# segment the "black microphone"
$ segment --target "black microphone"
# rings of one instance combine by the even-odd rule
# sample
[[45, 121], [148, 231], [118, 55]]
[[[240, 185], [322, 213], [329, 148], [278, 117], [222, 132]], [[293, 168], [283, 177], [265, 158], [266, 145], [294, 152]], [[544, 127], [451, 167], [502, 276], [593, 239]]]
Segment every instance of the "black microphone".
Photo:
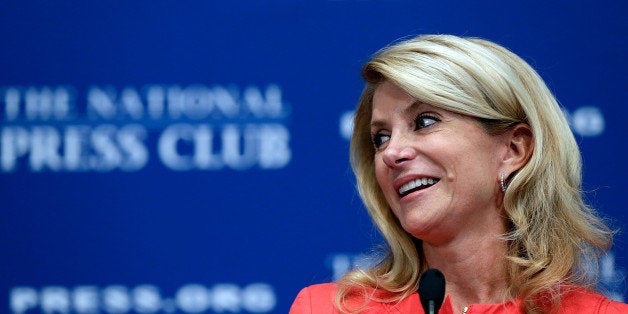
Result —
[[418, 292], [422, 306], [426, 314], [436, 314], [442, 305], [445, 295], [445, 279], [443, 274], [437, 269], [428, 269], [422, 274], [420, 278]]

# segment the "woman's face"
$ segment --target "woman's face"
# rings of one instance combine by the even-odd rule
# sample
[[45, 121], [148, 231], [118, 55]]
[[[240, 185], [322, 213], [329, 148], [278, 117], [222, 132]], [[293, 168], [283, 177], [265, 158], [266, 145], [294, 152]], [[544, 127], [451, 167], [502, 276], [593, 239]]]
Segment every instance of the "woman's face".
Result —
[[467, 235], [471, 232], [488, 232], [504, 226], [503, 214], [496, 198], [499, 192], [499, 168], [507, 147], [501, 136], [489, 136], [475, 119], [418, 102], [391, 82], [382, 82], [374, 92], [371, 132], [376, 152], [374, 156], [376, 177], [389, 205], [405, 230], [416, 237], [435, 245], [456, 239], [457, 234]]

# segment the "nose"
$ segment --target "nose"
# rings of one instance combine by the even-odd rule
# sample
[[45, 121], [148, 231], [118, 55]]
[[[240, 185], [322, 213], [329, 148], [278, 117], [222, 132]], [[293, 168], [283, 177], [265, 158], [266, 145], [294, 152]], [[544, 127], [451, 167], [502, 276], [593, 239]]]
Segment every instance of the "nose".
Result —
[[411, 146], [408, 140], [402, 135], [398, 135], [390, 138], [385, 149], [383, 153], [383, 160], [385, 164], [389, 167], [394, 168], [402, 166], [406, 162], [411, 160], [415, 158], [417, 153], [415, 149]]

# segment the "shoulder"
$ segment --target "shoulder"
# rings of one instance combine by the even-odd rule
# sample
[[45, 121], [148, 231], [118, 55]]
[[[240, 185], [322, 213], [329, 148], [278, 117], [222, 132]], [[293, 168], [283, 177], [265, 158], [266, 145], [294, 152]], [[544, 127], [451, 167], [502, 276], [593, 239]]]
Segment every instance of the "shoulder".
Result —
[[295, 299], [290, 309], [290, 314], [328, 313], [339, 313], [335, 307], [334, 303], [336, 290], [336, 283], [326, 283], [324, 284], [319, 284], [306, 287], [301, 290]]
[[604, 313], [611, 314], [628, 313], [628, 304], [627, 304], [612, 300], [596, 292], [582, 288], [576, 288], [565, 294], [562, 298], [560, 306], [560, 313], [584, 313], [582, 309], [587, 309], [586, 313]]

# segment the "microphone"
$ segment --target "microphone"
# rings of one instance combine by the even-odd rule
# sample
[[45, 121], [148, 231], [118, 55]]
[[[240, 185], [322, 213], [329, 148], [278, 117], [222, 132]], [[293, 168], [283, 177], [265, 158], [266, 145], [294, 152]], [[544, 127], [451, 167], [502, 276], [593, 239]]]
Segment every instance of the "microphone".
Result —
[[445, 295], [445, 279], [443, 274], [437, 269], [428, 269], [422, 274], [420, 278], [418, 292], [422, 306], [426, 314], [436, 314], [442, 305]]

